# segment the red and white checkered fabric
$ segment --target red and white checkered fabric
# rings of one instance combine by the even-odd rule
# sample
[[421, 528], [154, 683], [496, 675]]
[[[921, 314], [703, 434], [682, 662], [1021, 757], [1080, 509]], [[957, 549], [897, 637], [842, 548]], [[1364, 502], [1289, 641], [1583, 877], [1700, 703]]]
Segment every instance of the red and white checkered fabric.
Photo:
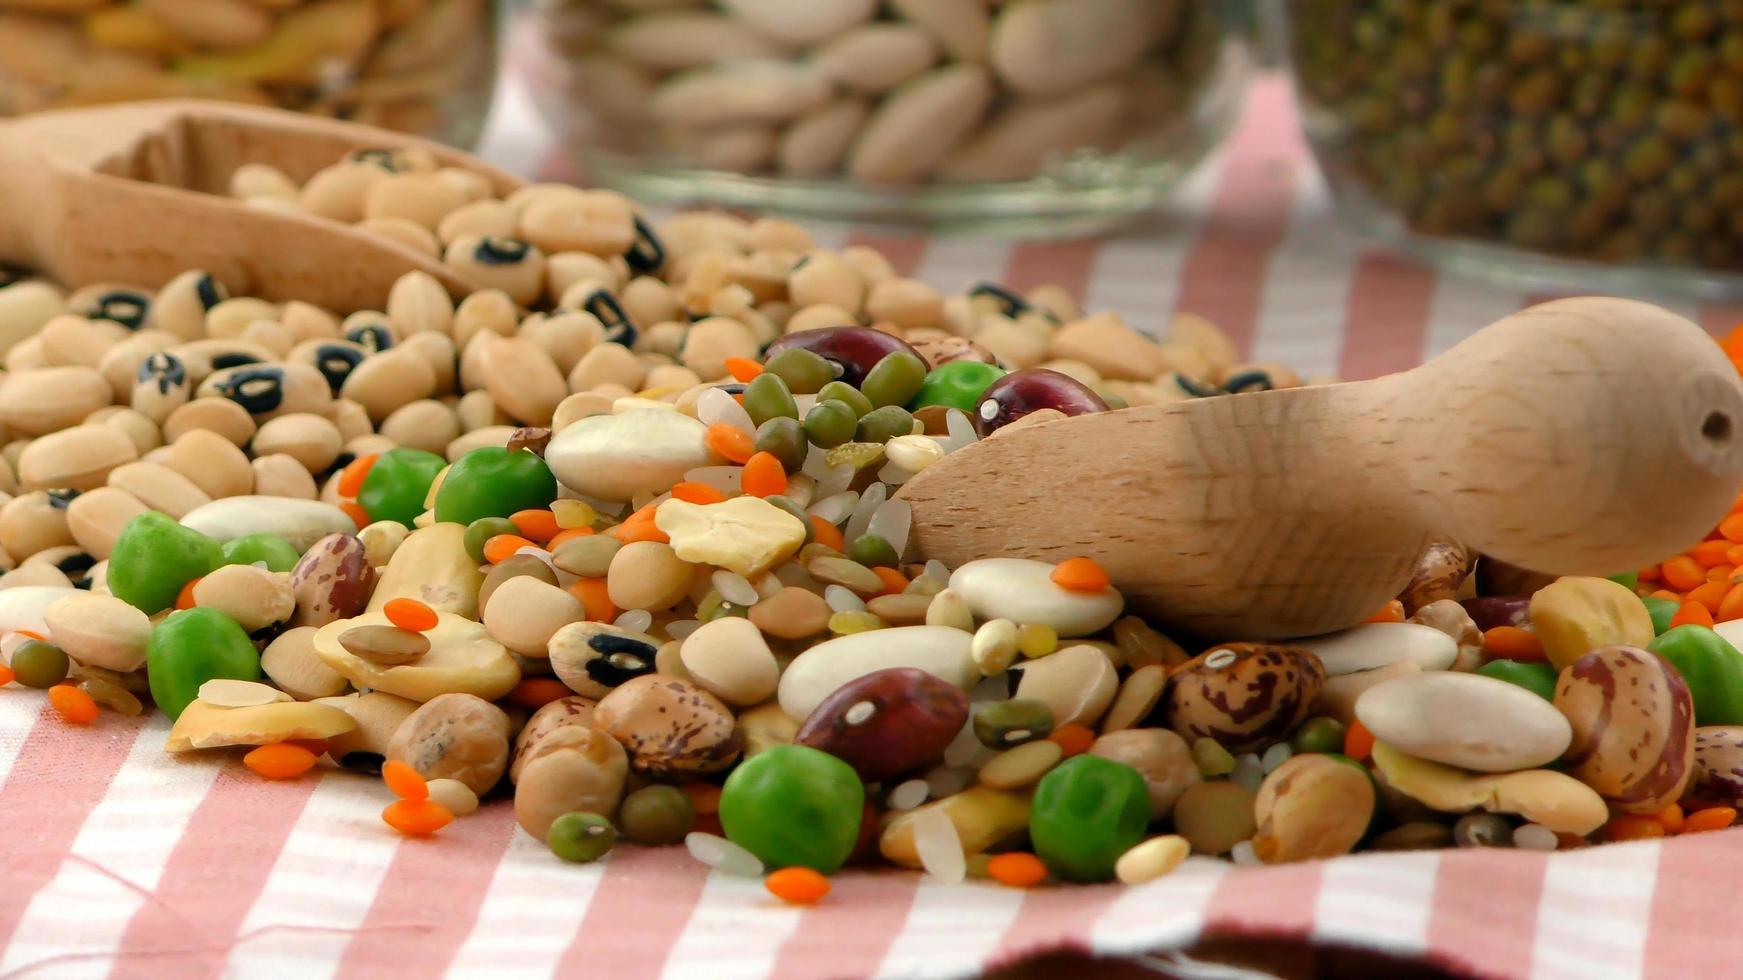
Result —
[[[283, 784], [259, 780], [236, 762], [165, 754], [166, 720], [130, 721], [108, 713], [88, 731], [62, 724], [37, 695], [0, 691], [0, 977], [432, 977], [442, 975], [683, 977], [954, 976], [1061, 947], [1115, 954], [1179, 948], [1205, 936], [1254, 934], [1370, 947], [1472, 973], [1506, 977], [1718, 976], [1738, 971], [1743, 941], [1725, 897], [1743, 874], [1743, 830], [1548, 855], [1489, 850], [1380, 854], [1260, 870], [1198, 859], [1150, 886], [1011, 889], [982, 882], [944, 887], [911, 873], [843, 873], [826, 903], [805, 910], [775, 904], [756, 881], [709, 875], [681, 849], [620, 848], [596, 866], [564, 866], [516, 827], [510, 806], [496, 802], [429, 841], [403, 840], [380, 823], [387, 792], [378, 782], [335, 771]], [[1143, 228], [1104, 240], [1007, 244], [822, 229], [823, 241], [876, 244], [904, 271], [954, 290], [988, 278], [1020, 288], [1053, 281], [1075, 290], [1091, 309], [1120, 309], [1137, 327], [1160, 328], [1175, 310], [1198, 311], [1223, 326], [1256, 358], [1356, 379], [1410, 367], [1531, 298], [1436, 275], [1364, 245], [1332, 221], [1325, 190], [1300, 138], [1287, 88], [1270, 79], [1257, 85], [1227, 148], [1186, 183], [1173, 207]], [[550, 156], [521, 98], [508, 94], [485, 152], [499, 163], [531, 172]], [[1683, 308], [1714, 329], [1743, 317], [1738, 309]]]

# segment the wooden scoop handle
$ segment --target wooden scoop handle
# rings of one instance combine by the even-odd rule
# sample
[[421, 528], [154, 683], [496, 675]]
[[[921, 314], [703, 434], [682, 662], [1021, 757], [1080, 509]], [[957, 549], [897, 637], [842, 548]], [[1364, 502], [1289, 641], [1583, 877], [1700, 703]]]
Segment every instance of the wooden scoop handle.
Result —
[[1662, 559], [1698, 541], [1724, 515], [1743, 481], [1743, 388], [1732, 365], [1698, 326], [1654, 306], [1625, 300], [1586, 298], [1547, 303], [1505, 318], [1422, 368], [1374, 381], [1180, 402], [1021, 427], [954, 453], [908, 482], [900, 494], [914, 505], [914, 543], [920, 553], [952, 564], [1000, 553], [1050, 559], [1089, 554], [1102, 562], [1134, 606], [1182, 628], [1211, 637], [1271, 638], [1310, 635], [1357, 623], [1401, 590], [1429, 541], [1446, 537], [1514, 564], [1554, 574], [1610, 574]]

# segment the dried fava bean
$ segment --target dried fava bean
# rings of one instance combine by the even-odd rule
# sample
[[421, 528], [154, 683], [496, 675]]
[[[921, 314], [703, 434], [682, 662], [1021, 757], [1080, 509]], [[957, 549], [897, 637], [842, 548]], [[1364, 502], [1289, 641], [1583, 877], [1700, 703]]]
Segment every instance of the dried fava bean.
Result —
[[307, 549], [291, 572], [290, 583], [296, 606], [292, 621], [295, 626], [323, 626], [336, 620], [349, 618], [361, 612], [368, 600], [376, 577], [362, 542], [354, 535], [338, 533], [324, 536]]
[[595, 728], [607, 732], [624, 744], [636, 769], [655, 775], [671, 775], [715, 772], [730, 767], [739, 755], [741, 744], [730, 709], [695, 684], [651, 675], [637, 677], [615, 687], [596, 706], [592, 721]]
[[1094, 725], [1112, 703], [1118, 688], [1117, 672], [1106, 654], [1098, 648], [1085, 644], [1070, 647], [1025, 665], [1016, 692], [1015, 697], [1042, 701], [1048, 705], [1056, 725]]
[[261, 654], [261, 670], [275, 685], [294, 698], [307, 701], [338, 696], [348, 688], [347, 681], [323, 661], [314, 650], [313, 638], [317, 630], [309, 625], [287, 630], [274, 639]]
[[969, 700], [957, 686], [916, 668], [894, 668], [874, 672], [851, 680], [826, 697], [806, 719], [793, 741], [822, 750], [847, 762], [867, 781], [882, 781], [936, 760], [962, 729], [969, 716]]
[[591, 732], [591, 718], [596, 699], [572, 695], [549, 702], [535, 711], [517, 735], [508, 773], [510, 782], [518, 782], [522, 768], [533, 759], [559, 747], [574, 747], [586, 741], [585, 733]]
[[356, 723], [343, 711], [331, 705], [308, 702], [282, 701], [245, 707], [218, 707], [201, 700], [194, 700], [177, 716], [165, 744], [165, 750], [171, 753], [236, 745], [267, 745], [302, 739], [331, 739], [351, 731]]
[[1377, 778], [1397, 792], [1432, 809], [1450, 813], [1461, 813], [1480, 808], [1489, 812], [1514, 813], [1559, 833], [1589, 835], [1605, 823], [1610, 813], [1602, 797], [1590, 787], [1566, 773], [1540, 769], [1503, 774], [1478, 775], [1406, 755], [1383, 742], [1375, 742], [1372, 752]]
[[393, 626], [368, 625], [352, 627], [339, 634], [338, 642], [347, 653], [376, 665], [393, 666], [414, 663], [428, 653], [431, 647], [430, 641], [420, 633]]
[[445, 611], [439, 611], [439, 621], [435, 628], [418, 635], [429, 641], [430, 651], [411, 663], [386, 667], [350, 653], [338, 639], [352, 629], [367, 626], [392, 626], [383, 613], [371, 610], [355, 618], [333, 622], [319, 629], [315, 637], [316, 651], [326, 663], [358, 687], [382, 691], [423, 703], [446, 693], [467, 693], [490, 701], [506, 695], [521, 679], [521, 670], [511, 654], [488, 634], [482, 625]]
[[404, 761], [426, 779], [454, 778], [481, 796], [498, 782], [508, 766], [510, 721], [500, 708], [470, 694], [456, 694], [439, 695], [417, 708], [396, 730], [386, 752], [387, 759]]
[[1177, 832], [1189, 841], [1194, 852], [1215, 855], [1228, 853], [1237, 843], [1250, 839], [1258, 828], [1254, 814], [1255, 794], [1236, 783], [1228, 781], [1206, 781], [1189, 786], [1179, 797], [1172, 812], [1173, 821]]
[[142, 611], [114, 597], [79, 592], [57, 599], [43, 610], [43, 618], [55, 643], [82, 664], [125, 673], [139, 669], [145, 662], [147, 646], [152, 632], [151, 623]]
[[1291, 758], [1267, 775], [1254, 801], [1254, 816], [1258, 825], [1252, 841], [1255, 854], [1268, 865], [1349, 854], [1368, 829], [1375, 805], [1374, 786], [1364, 770], [1324, 755], [1305, 755]]
[[1588, 577], [1564, 577], [1538, 590], [1530, 600], [1530, 622], [1543, 644], [1545, 655], [1558, 670], [1564, 669], [1591, 650], [1612, 645], [1643, 647], [1651, 643], [1655, 635], [1650, 615], [1631, 589], [1607, 579]]
[[1468, 551], [1459, 544], [1448, 542], [1432, 543], [1419, 561], [1411, 579], [1399, 597], [1404, 605], [1406, 615], [1414, 615], [1416, 611], [1433, 602], [1458, 598], [1459, 588], [1471, 570], [1472, 558]]
[[251, 565], [230, 564], [220, 567], [196, 581], [192, 589], [195, 607], [206, 607], [224, 613], [250, 634], [289, 619], [295, 607], [295, 598], [288, 576]]
[[986, 747], [1000, 750], [1032, 741], [1047, 738], [1054, 726], [1051, 710], [1046, 703], [1038, 700], [1013, 698], [1009, 700], [985, 702], [973, 706], [972, 729], [977, 740]]
[[570, 593], [536, 577], [523, 575], [508, 579], [495, 589], [489, 602], [484, 606], [483, 621], [493, 636], [511, 650], [526, 657], [543, 658], [548, 656], [548, 646], [555, 633], [568, 624], [578, 622], [586, 616], [583, 604]]
[[831, 755], [804, 746], [788, 745], [769, 749], [735, 768], [724, 784], [719, 803], [719, 817], [727, 839], [751, 852], [766, 865], [778, 867], [806, 867], [827, 874], [838, 870], [852, 853], [860, 836], [865, 789], [851, 768]]
[[550, 664], [558, 678], [578, 693], [589, 697], [602, 698], [613, 689], [631, 680], [654, 673], [658, 643], [651, 637], [599, 622], [578, 622], [563, 627], [552, 636], [548, 645]]
[[477, 616], [483, 575], [464, 547], [464, 529], [455, 523], [438, 523], [412, 531], [395, 551], [369, 599], [368, 610], [378, 610], [394, 598], [413, 598], [440, 611], [471, 618]]
[[1569, 773], [1602, 794], [1612, 806], [1626, 813], [1652, 814], [1680, 798], [1690, 778], [1695, 739], [1693, 702], [1687, 685], [1671, 664], [1645, 650], [1627, 646], [1603, 646], [1584, 654], [1564, 668], [1556, 688], [1554, 705], [1572, 726], [1572, 742], [1565, 757]]
[[1219, 646], [1185, 664], [1171, 675], [1167, 695], [1170, 727], [1188, 740], [1211, 736], [1233, 753], [1257, 750], [1282, 739], [1309, 715], [1324, 683], [1324, 670], [1316, 656], [1301, 648], [1257, 643], [1238, 643]]
[[620, 804], [628, 771], [628, 760], [622, 744], [604, 732], [592, 729], [583, 729], [578, 744], [559, 748], [527, 762], [516, 784], [514, 803], [516, 818], [522, 829], [536, 839], [545, 840], [554, 822], [566, 814], [583, 811], [607, 815], [615, 814]]
[[1185, 741], [1169, 729], [1143, 728], [1117, 731], [1099, 736], [1089, 750], [1090, 754], [1106, 757], [1130, 766], [1143, 778], [1148, 792], [1153, 820], [1168, 815], [1181, 795], [1189, 787], [1201, 781], [1200, 771]]
[[1030, 815], [1030, 834], [1037, 854], [1055, 876], [1069, 880], [1090, 882], [1112, 879], [1116, 860], [1143, 839], [1151, 812], [1144, 782], [1135, 770], [1119, 762], [1092, 755], [1079, 755], [1054, 768], [1038, 783]]

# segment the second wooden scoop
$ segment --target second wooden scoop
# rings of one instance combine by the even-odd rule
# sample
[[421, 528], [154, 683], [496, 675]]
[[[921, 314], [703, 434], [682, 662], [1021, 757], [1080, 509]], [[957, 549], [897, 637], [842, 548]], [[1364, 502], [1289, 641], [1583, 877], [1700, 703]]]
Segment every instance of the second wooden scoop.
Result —
[[913, 504], [912, 547], [952, 566], [982, 556], [1095, 557], [1133, 606], [1175, 627], [1210, 638], [1285, 638], [1316, 634], [1356, 624], [1402, 590], [1428, 543], [1443, 538], [1513, 564], [1551, 574], [1612, 574], [1664, 559], [1696, 543], [1724, 516], [1743, 483], [1743, 389], [1736, 370], [1707, 335], [1687, 320], [1647, 303], [1581, 297], [1542, 304], [1501, 320], [1419, 369], [1370, 381], [1194, 400], [1020, 426], [953, 453], [907, 482], [899, 496]]

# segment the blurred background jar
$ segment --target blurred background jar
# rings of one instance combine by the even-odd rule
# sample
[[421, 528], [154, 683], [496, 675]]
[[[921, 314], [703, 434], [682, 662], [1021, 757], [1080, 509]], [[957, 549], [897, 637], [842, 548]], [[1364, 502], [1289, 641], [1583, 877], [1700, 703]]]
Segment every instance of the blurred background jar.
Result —
[[478, 140], [496, 79], [495, 14], [491, 0], [0, 0], [0, 115], [154, 98], [197, 97], [268, 105], [388, 127], [469, 146]]
[[644, 199], [762, 208], [813, 216], [968, 226], [1041, 224], [1051, 231], [1106, 225], [1156, 205], [1178, 178], [1218, 142], [1237, 110], [1248, 60], [1227, 19], [1244, 4], [1143, 0], [539, 0], [537, 19], [542, 51], [532, 75], [535, 101], [585, 174]]
[[1358, 227], [1447, 264], [1527, 285], [1667, 289], [1714, 296], [1738, 294], [1743, 270], [1743, 1], [1716, 0], [1277, 0], [1267, 10], [1284, 28], [1309, 138], [1341, 209]]

